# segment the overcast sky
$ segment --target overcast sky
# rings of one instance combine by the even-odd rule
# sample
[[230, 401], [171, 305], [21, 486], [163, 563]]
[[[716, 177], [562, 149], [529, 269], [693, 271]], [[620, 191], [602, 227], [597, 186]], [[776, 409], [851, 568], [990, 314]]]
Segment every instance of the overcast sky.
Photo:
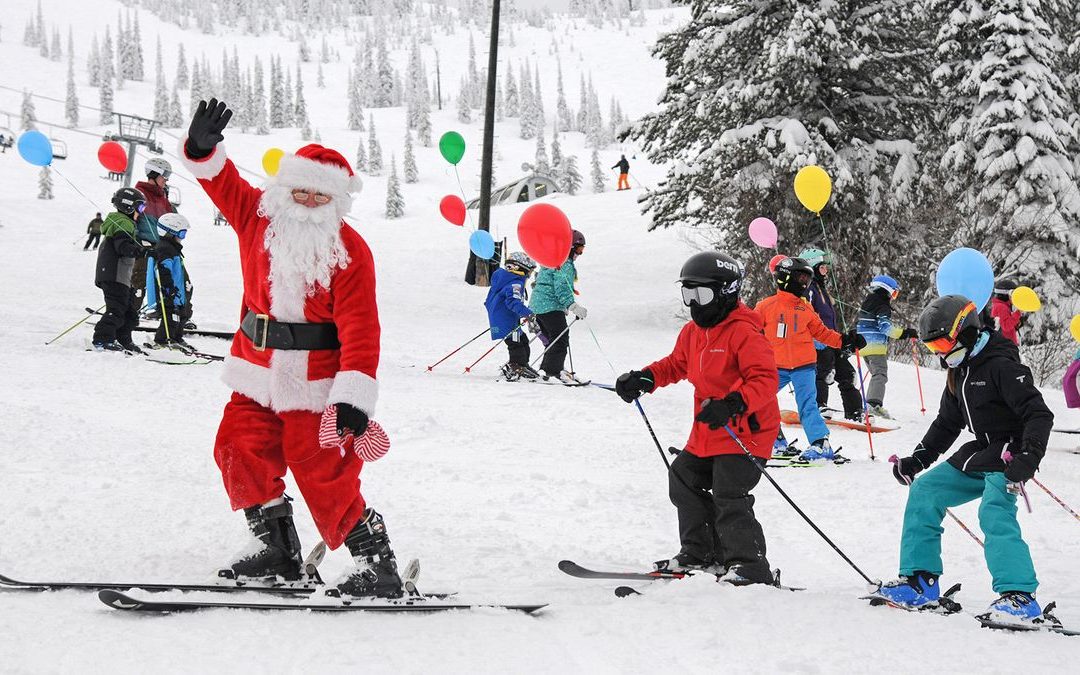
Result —
[[523, 8], [538, 8], [546, 6], [556, 10], [563, 10], [568, 6], [569, 0], [516, 0], [517, 6]]

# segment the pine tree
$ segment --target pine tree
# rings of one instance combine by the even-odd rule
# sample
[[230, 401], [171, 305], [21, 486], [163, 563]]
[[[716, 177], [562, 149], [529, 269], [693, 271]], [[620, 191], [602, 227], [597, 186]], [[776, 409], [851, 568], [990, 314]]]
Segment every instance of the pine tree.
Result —
[[[583, 179], [577, 167], [577, 160], [575, 156], [568, 156], [562, 159], [560, 167], [560, 172], [563, 178], [562, 189], [570, 195], [575, 195], [581, 188]], [[601, 177], [601, 189], [602, 187], [602, 175]]]
[[44, 33], [44, 26], [39, 26], [38, 31], [41, 35], [36, 39], [38, 40], [39, 54], [42, 58], [50, 58], [49, 42]]
[[35, 107], [32, 95], [30, 91], [24, 89], [21, 108], [20, 127], [21, 130], [35, 130], [37, 121]]
[[376, 136], [376, 130], [373, 115], [372, 113], [369, 118], [368, 170], [370, 174], [375, 176], [380, 175], [383, 167], [382, 160], [381, 146]]
[[203, 90], [201, 69], [197, 60], [193, 62], [191, 73], [189, 105], [189, 114], [196, 112], [199, 101], [203, 99]]
[[532, 88], [532, 80], [528, 70], [528, 62], [522, 68], [520, 83], [520, 113], [519, 117], [520, 129], [520, 139], [532, 139], [536, 133], [535, 121], [536, 117], [535, 103]]
[[169, 107], [169, 113], [167, 125], [173, 128], [181, 128], [184, 124], [184, 119], [183, 110], [179, 95], [178, 87], [174, 85]]
[[546, 125], [546, 119], [538, 66], [534, 71], [534, 76], [533, 101], [534, 113], [533, 125], [536, 130], [542, 130]]
[[566, 100], [563, 83], [563, 77], [560, 59], [557, 69], [557, 101], [556, 118], [557, 130], [566, 132], [572, 130], [572, 118], [570, 110]]
[[424, 95], [417, 98], [416, 109], [415, 113], [416, 117], [416, 122], [417, 138], [420, 144], [425, 147], [430, 147], [432, 144], [432, 130], [430, 100], [426, 91], [426, 85], [424, 85]]
[[367, 152], [365, 147], [366, 143], [362, 135], [360, 138], [357, 149], [356, 161], [355, 163], [356, 171], [363, 173], [368, 173], [368, 165]]
[[284, 73], [284, 90], [283, 115], [285, 122], [284, 126], [289, 127], [294, 126], [296, 121], [294, 116], [295, 110], [294, 97], [292, 84], [291, 71], [282, 67], [279, 59], [279, 67]]
[[137, 81], [144, 81], [144, 55], [141, 40], [141, 35], [138, 12], [135, 13], [133, 33], [130, 58], [131, 58], [131, 68], [130, 79]]
[[355, 131], [363, 129], [363, 110], [360, 99], [360, 89], [358, 80], [351, 67], [348, 72], [348, 86], [347, 90], [348, 100], [348, 114], [347, 125], [349, 129]]
[[389, 61], [385, 39], [380, 39], [378, 44], [376, 69], [377, 81], [377, 88], [375, 92], [375, 107], [388, 107], [393, 104], [394, 74]]
[[406, 131], [403, 167], [404, 177], [404, 182], [408, 184], [417, 183], [419, 179], [418, 168], [416, 162], [411, 133], [407, 128]]
[[180, 89], [188, 89], [190, 86], [189, 74], [183, 41], [178, 44], [178, 52], [175, 82], [176, 86]]
[[74, 54], [69, 49], [67, 82], [65, 106], [65, 118], [69, 126], [77, 127], [79, 122], [79, 103], [75, 81], [74, 66]]
[[535, 172], [545, 174], [549, 173], [550, 169], [550, 165], [546, 149], [544, 130], [541, 126], [537, 132], [536, 139], [537, 137], [535, 156]]
[[301, 130], [301, 139], [307, 141], [312, 139], [312, 131], [306, 108], [306, 103], [304, 98], [302, 76], [301, 70], [298, 63], [297, 69], [296, 88], [296, 96], [294, 108], [294, 120]]
[[457, 121], [463, 124], [470, 124], [472, 120], [469, 96], [470, 98], [468, 80], [462, 76], [460, 91], [457, 100]]
[[287, 126], [288, 121], [286, 115], [286, 97], [284, 92], [282, 70], [279, 57], [271, 56], [270, 94], [269, 109], [269, 127], [274, 128], [282, 128]]
[[154, 98], [153, 117], [162, 122], [167, 122], [169, 114], [169, 103], [167, 82], [165, 80], [164, 68], [162, 56], [160, 37], [157, 42], [155, 69], [156, 79]]
[[517, 117], [520, 113], [520, 104], [518, 90], [514, 77], [512, 67], [508, 65], [506, 70], [505, 87], [505, 115], [512, 118]]
[[320, 61], [317, 67], [317, 88], [321, 89], [325, 88], [325, 82], [323, 69], [322, 65], [322, 61]]
[[559, 125], [557, 120], [553, 125], [553, 136], [551, 146], [551, 156], [549, 173], [560, 187], [560, 189], [565, 189], [564, 185], [565, 177], [563, 173], [564, 167], [561, 145], [559, 138]]
[[582, 72], [580, 82], [580, 92], [579, 107], [575, 119], [573, 129], [578, 131], [585, 132], [587, 123], [588, 109], [589, 104], [588, 93], [584, 74]]
[[594, 147], [592, 151], [590, 164], [593, 193], [601, 193], [605, 191], [605, 174], [600, 164], [598, 150]]
[[391, 168], [391, 172], [387, 182], [387, 188], [386, 209], [385, 216], [390, 219], [395, 219], [404, 216], [404, 208], [405, 206], [396, 169], [396, 157], [392, 156]]
[[469, 34], [467, 79], [463, 92], [467, 94], [467, 98], [468, 102], [471, 107], [482, 107], [480, 79], [476, 59], [475, 43], [472, 31], [470, 29]]
[[108, 80], [110, 88], [115, 77], [113, 46], [109, 28], [107, 25], [105, 36], [99, 56], [99, 67], [98, 86], [102, 85], [104, 81]]
[[49, 57], [50, 55], [51, 60], [58, 62], [62, 59], [63, 54], [61, 44], [60, 35], [58, 29], [54, 28]]
[[99, 105], [100, 113], [99, 124], [106, 125], [112, 124], [113, 118], [113, 95], [112, 82], [111, 78], [107, 78], [103, 75], [99, 89]]
[[254, 65], [254, 69], [252, 89], [252, 100], [254, 108], [253, 121], [256, 134], [263, 135], [269, 134], [269, 123], [267, 109], [267, 104], [264, 81], [264, 71], [260, 58], [256, 55]]
[[497, 81], [496, 86], [494, 107], [495, 115], [495, 121], [498, 122], [503, 121], [505, 117], [505, 100], [502, 82]]
[[96, 34], [92, 38], [90, 51], [87, 60], [87, 75], [90, 86], [99, 86], [101, 77], [101, 59], [99, 43]]
[[124, 22], [121, 15], [118, 11], [118, 18], [116, 47], [114, 56], [115, 60], [115, 64], [112, 71], [116, 89], [122, 90], [126, 76], [127, 62], [125, 56], [127, 52], [129, 43], [125, 41], [125, 36], [129, 35], [131, 31], [125, 30]]
[[39, 190], [38, 199], [49, 200], [54, 198], [52, 187], [51, 171], [49, 166], [47, 165], [42, 167], [39, 177]]

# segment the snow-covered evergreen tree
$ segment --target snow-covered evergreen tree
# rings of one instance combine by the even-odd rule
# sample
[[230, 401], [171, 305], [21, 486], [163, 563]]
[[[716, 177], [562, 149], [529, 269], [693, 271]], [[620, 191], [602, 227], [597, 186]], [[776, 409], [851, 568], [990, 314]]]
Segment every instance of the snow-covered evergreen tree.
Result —
[[187, 90], [190, 86], [189, 72], [185, 52], [184, 44], [181, 41], [177, 46], [178, 50], [175, 80], [176, 88]]
[[600, 163], [599, 158], [598, 150], [594, 147], [592, 151], [590, 162], [590, 168], [593, 193], [600, 193], [605, 191], [605, 175]]
[[572, 116], [566, 100], [563, 82], [563, 77], [560, 59], [557, 66], [557, 93], [556, 118], [557, 130], [567, 132], [572, 130], [573, 126]]
[[283, 92], [284, 96], [283, 115], [285, 122], [284, 126], [290, 127], [295, 125], [295, 102], [292, 83], [291, 70], [283, 68], [279, 59], [279, 66], [284, 74], [284, 87]]
[[377, 52], [376, 72], [377, 78], [377, 88], [375, 92], [375, 107], [388, 107], [394, 104], [394, 74], [390, 62], [385, 38], [379, 40]]
[[472, 120], [472, 116], [470, 104], [470, 87], [467, 79], [463, 76], [460, 82], [460, 87], [459, 94], [457, 98], [457, 121], [463, 124], [470, 124]]
[[33, 130], [37, 128], [36, 125], [37, 120], [35, 106], [31, 92], [24, 89], [21, 107], [20, 120], [20, 130]]
[[559, 138], [559, 124], [557, 120], [553, 125], [553, 136], [551, 146], [551, 156], [549, 173], [556, 183], [560, 185], [560, 189], [566, 189], [562, 187], [564, 182], [563, 170], [564, 170], [562, 150]]
[[204, 100], [203, 83], [201, 72], [201, 68], [197, 60], [192, 63], [191, 75], [189, 105], [189, 114], [193, 114], [196, 110], [200, 100]]
[[99, 45], [96, 33], [92, 38], [90, 51], [86, 62], [88, 81], [91, 86], [99, 86], [101, 75], [101, 58]]
[[112, 41], [108, 25], [105, 31], [105, 35], [99, 55], [99, 69], [98, 86], [101, 86], [107, 80], [111, 89], [115, 74], [114, 57]]
[[130, 37], [131, 41], [131, 51], [130, 56], [131, 62], [129, 79], [136, 81], [144, 81], [144, 54], [142, 46], [140, 25], [139, 22], [139, 13], [135, 11], [133, 31]]
[[403, 166], [404, 182], [408, 184], [418, 183], [419, 178], [418, 169], [416, 161], [411, 133], [407, 128], [406, 130]]
[[513, 69], [508, 63], [506, 68], [505, 87], [505, 115], [512, 118], [517, 117], [520, 113], [520, 102], [517, 84], [514, 78]]
[[423, 96], [418, 91], [415, 107], [415, 111], [417, 139], [420, 144], [425, 147], [430, 147], [432, 144], [432, 131], [430, 98], [427, 94], [426, 85], [423, 85]]
[[302, 73], [299, 64], [297, 66], [296, 91], [296, 97], [293, 109], [293, 116], [296, 124], [300, 127], [302, 140], [308, 141], [312, 139], [312, 130], [306, 107], [303, 91]]
[[65, 107], [65, 118], [69, 126], [77, 127], [79, 122], [79, 103], [75, 79], [74, 68], [74, 53], [69, 50], [68, 61], [68, 68]]
[[282, 67], [280, 63], [280, 57], [271, 56], [270, 94], [269, 105], [269, 127], [274, 128], [282, 128], [288, 126], [288, 120], [286, 111], [288, 98], [286, 98], [283, 81]]
[[54, 28], [52, 36], [52, 39], [49, 56], [51, 60], [58, 62], [62, 59], [63, 54], [59, 30]]
[[390, 175], [387, 182], [387, 191], [385, 216], [390, 219], [396, 219], [404, 216], [405, 203], [401, 190], [396, 168], [396, 156], [392, 156]]
[[534, 166], [536, 173], [548, 174], [550, 171], [550, 164], [546, 149], [544, 129], [541, 126], [537, 131], [536, 137], [535, 162]]
[[520, 131], [520, 139], [532, 139], [536, 133], [536, 116], [535, 103], [532, 88], [532, 79], [529, 71], [528, 60], [522, 67], [520, 82], [520, 113], [519, 117]]
[[166, 122], [167, 126], [174, 128], [181, 128], [185, 123], [183, 110], [179, 94], [178, 88], [174, 83], [169, 108], [169, 115]]
[[533, 126], [538, 131], [542, 130], [546, 125], [546, 118], [538, 66], [534, 71], [534, 84], [532, 93], [533, 101]]
[[269, 123], [262, 62], [257, 55], [254, 62], [252, 89], [252, 103], [254, 107], [252, 118], [256, 134], [263, 135], [269, 134]]
[[375, 124], [373, 114], [369, 114], [368, 169], [371, 175], [380, 175], [383, 167], [382, 158], [381, 146], [377, 138]]
[[580, 75], [580, 88], [579, 107], [574, 122], [573, 129], [585, 133], [586, 129], [589, 105], [588, 91], [584, 73]]
[[325, 82], [323, 69], [322, 65], [322, 61], [320, 61], [317, 67], [317, 88], [321, 89], [325, 88]]
[[43, 166], [39, 174], [39, 188], [38, 199], [49, 200], [54, 199], [50, 166]]
[[162, 54], [160, 37], [157, 42], [155, 68], [155, 87], [153, 107], [153, 118], [164, 123], [168, 121], [170, 101], [168, 95], [168, 86], [165, 80], [164, 67]]
[[363, 129], [363, 110], [360, 98], [360, 89], [358, 79], [351, 68], [348, 69], [348, 77], [347, 96], [348, 100], [347, 113], [347, 125], [349, 129], [355, 131]]
[[496, 122], [500, 122], [504, 120], [505, 116], [505, 100], [502, 83], [501, 81], [497, 81], [496, 86], [494, 106], [495, 118]]
[[[575, 195], [581, 188], [583, 179], [577, 166], [577, 161], [576, 157], [571, 155], [563, 158], [560, 167], [560, 172], [563, 180], [561, 187], [564, 191], [571, 195]], [[602, 180], [601, 182], [601, 192], [602, 190]]]
[[364, 138], [360, 135], [355, 162], [355, 169], [357, 172], [366, 173], [368, 172], [368, 163], [366, 145]]

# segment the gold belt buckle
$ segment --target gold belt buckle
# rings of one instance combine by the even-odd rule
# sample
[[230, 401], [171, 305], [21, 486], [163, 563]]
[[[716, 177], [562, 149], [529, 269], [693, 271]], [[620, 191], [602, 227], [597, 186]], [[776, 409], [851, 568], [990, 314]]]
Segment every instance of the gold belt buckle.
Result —
[[[255, 317], [255, 332], [254, 349], [257, 351], [265, 351], [268, 334], [269, 323], [270, 319], [268, 314], [257, 314]], [[259, 330], [260, 320], [262, 323], [262, 328], [261, 335]]]

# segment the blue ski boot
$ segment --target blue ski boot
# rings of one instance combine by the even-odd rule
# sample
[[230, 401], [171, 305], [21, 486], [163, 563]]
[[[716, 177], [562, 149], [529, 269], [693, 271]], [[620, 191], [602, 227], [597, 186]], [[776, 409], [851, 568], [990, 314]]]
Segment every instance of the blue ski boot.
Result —
[[1036, 599], [1032, 594], [1020, 591], [1006, 591], [996, 600], [990, 606], [985, 614], [979, 615], [980, 619], [985, 619], [1002, 623], [1031, 623], [1042, 617], [1043, 611]]
[[937, 576], [924, 572], [920, 572], [910, 577], [902, 576], [895, 580], [885, 583], [874, 593], [867, 597], [874, 598], [879, 598], [893, 605], [906, 609], [918, 609], [937, 604], [940, 597], [940, 590]]

